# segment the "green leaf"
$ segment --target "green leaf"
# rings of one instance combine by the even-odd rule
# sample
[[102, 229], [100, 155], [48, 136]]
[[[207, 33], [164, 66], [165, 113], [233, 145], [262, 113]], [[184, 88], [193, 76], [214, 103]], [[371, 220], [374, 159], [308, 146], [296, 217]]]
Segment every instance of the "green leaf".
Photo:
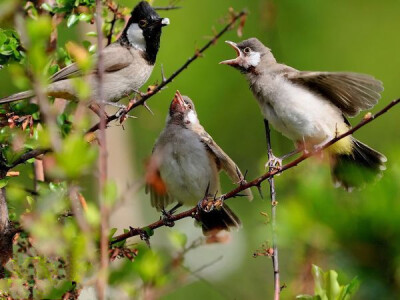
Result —
[[312, 273], [314, 280], [315, 287], [314, 290], [316, 295], [320, 295], [321, 296], [325, 294], [324, 289], [324, 279], [323, 270], [317, 266], [316, 265], [312, 265]]
[[336, 272], [332, 270], [327, 271], [325, 274], [326, 294], [328, 298], [329, 299], [333, 299], [331, 300], [337, 299], [340, 293], [341, 288], [337, 280], [338, 276], [337, 272]]
[[83, 13], [79, 15], [79, 19], [80, 21], [89, 22], [92, 20], [93, 16], [91, 14], [87, 14]]
[[168, 236], [172, 245], [176, 248], [180, 250], [184, 248], [185, 247], [187, 242], [187, 238], [186, 234], [182, 233], [178, 231], [172, 231], [170, 232], [169, 232]]
[[2, 178], [4, 179], [0, 179], [0, 188], [2, 188], [6, 186], [8, 184], [9, 178]]
[[47, 3], [43, 3], [41, 6], [42, 9], [47, 10], [45, 11], [53, 12], [53, 7], [51, 6]]
[[79, 17], [77, 15], [73, 14], [69, 16], [67, 20], [67, 27], [70, 27], [74, 25], [79, 21]]
[[112, 238], [117, 231], [119, 229], [115, 228], [111, 228], [113, 229], [110, 229], [109, 236], [109, 240], [112, 240]]

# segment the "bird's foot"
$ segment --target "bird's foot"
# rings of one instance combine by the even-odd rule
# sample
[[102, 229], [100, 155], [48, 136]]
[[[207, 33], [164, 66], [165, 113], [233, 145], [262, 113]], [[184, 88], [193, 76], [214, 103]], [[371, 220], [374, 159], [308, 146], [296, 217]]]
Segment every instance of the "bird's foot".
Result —
[[165, 226], [172, 227], [174, 226], [173, 214], [174, 215], [178, 208], [182, 206], [182, 204], [178, 203], [178, 204], [173, 207], [173, 208], [168, 211], [164, 209], [161, 210], [162, 213], [161, 220], [163, 220]]
[[265, 168], [268, 169], [270, 168], [280, 170], [282, 167], [282, 159], [271, 154], [266, 164], [265, 163]]
[[135, 101], [136, 103], [135, 98], [128, 103], [128, 105], [121, 108], [117, 111], [115, 115], [119, 120], [120, 124], [121, 124], [128, 118], [137, 118], [137, 117], [129, 115], [128, 116], [128, 112], [132, 109], [130, 108], [134, 105]]
[[223, 196], [218, 197], [220, 198], [214, 198], [216, 197], [209, 199], [210, 198], [205, 198], [199, 201], [197, 205], [199, 210], [206, 212], [209, 212], [215, 209], [219, 210], [220, 209], [222, 208], [224, 203], [224, 199]]
[[173, 217], [173, 212], [162, 209], [161, 212], [162, 214], [161, 219], [163, 222], [165, 226], [169, 227], [173, 227], [175, 224], [172, 217]]

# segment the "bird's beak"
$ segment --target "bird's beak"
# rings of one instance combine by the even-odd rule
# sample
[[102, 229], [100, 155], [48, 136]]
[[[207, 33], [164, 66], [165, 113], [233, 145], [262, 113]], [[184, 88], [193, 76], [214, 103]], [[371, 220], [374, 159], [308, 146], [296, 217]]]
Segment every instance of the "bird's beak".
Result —
[[219, 64], [224, 64], [228, 65], [235, 66], [239, 65], [243, 55], [242, 54], [241, 50], [240, 50], [235, 42], [229, 41], [225, 41], [225, 43], [226, 43], [232, 47], [235, 50], [237, 57], [233, 59], [221, 61]]
[[162, 27], [166, 26], [170, 24], [170, 22], [169, 18], [161, 18], [157, 19], [154, 23], [153, 22], [151, 26]]
[[176, 111], [183, 112], [184, 111], [186, 106], [181, 94], [180, 94], [179, 90], [177, 90], [171, 104], [171, 109], [172, 111]]

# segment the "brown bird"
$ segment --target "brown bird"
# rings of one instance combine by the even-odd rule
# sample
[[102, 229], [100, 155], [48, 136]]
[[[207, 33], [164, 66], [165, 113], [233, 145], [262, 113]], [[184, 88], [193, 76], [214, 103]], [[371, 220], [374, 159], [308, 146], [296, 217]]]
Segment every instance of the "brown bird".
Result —
[[[103, 99], [105, 103], [120, 107], [114, 103], [138, 90], [149, 78], [153, 70], [160, 44], [161, 28], [169, 24], [169, 19], [160, 17], [155, 11], [146, 1], [141, 1], [133, 10], [129, 20], [119, 39], [102, 50], [104, 67], [103, 86]], [[73, 81], [78, 79], [87, 81], [90, 85], [92, 94], [92, 100], [96, 98], [98, 89], [96, 75], [97, 69], [93, 70], [85, 79], [77, 64], [73, 63], [60, 70], [50, 78], [50, 83], [47, 90], [47, 95], [72, 100], [77, 99], [77, 92]], [[0, 99], [0, 104], [6, 103], [33, 97], [34, 91], [25, 91]]]
[[[317, 148], [339, 135], [349, 130], [351, 126], [345, 116], [353, 117], [363, 110], [369, 109], [376, 105], [383, 90], [382, 83], [371, 76], [363, 74], [344, 72], [319, 72], [299, 71], [286, 65], [278, 63], [269, 49], [256, 38], [251, 38], [240, 43], [226, 42], [236, 50], [237, 58], [220, 62], [240, 70], [246, 77], [263, 115], [278, 131], [296, 143], [296, 146], [303, 149], [308, 147]], [[326, 151], [331, 159], [332, 169], [332, 175], [335, 183], [344, 187], [349, 190], [372, 180], [384, 169], [385, 156], [351, 136], [347, 136], [329, 147]]]
[[[219, 171], [224, 170], [234, 183], [239, 184], [245, 179], [232, 159], [221, 149], [204, 129], [199, 122], [193, 102], [189, 97], [183, 96], [177, 91], [170, 107], [165, 127], [155, 144], [151, 158], [147, 168], [146, 181], [147, 186], [146, 191], [150, 191], [151, 205], [159, 211], [164, 209], [170, 204], [177, 201], [178, 205], [187, 205], [194, 206], [206, 196], [213, 196], [221, 191], [220, 186]], [[240, 220], [225, 203], [221, 209], [215, 209], [209, 212], [201, 212], [200, 219], [204, 234], [240, 226]], [[252, 195], [250, 190], [245, 190], [247, 196], [251, 201]]]

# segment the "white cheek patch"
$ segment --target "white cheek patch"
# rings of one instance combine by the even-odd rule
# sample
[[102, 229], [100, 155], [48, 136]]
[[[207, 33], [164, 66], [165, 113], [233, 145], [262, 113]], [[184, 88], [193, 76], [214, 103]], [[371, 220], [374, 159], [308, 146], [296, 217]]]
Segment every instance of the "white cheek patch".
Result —
[[127, 33], [127, 37], [129, 41], [129, 43], [135, 48], [144, 51], [146, 50], [146, 43], [143, 34], [143, 30], [135, 23], [134, 23], [129, 26]]
[[251, 52], [247, 59], [248, 65], [251, 66], [255, 67], [259, 64], [260, 60], [260, 56], [261, 56], [259, 52]]
[[196, 124], [199, 122], [196, 114], [194, 111], [190, 111], [187, 115], [187, 120], [191, 122], [189, 123]]

